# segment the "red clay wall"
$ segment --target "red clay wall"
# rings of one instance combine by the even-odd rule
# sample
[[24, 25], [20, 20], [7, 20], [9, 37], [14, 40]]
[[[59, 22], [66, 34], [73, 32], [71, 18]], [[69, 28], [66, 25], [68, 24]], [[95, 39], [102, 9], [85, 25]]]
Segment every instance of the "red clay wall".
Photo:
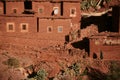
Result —
[[[58, 40], [64, 40], [65, 39], [65, 35], [67, 35], [69, 33], [71, 20], [69, 19], [52, 19], [54, 20], [48, 19], [40, 19], [39, 22], [39, 33], [47, 36], [42, 36], [48, 38], [49, 36], [49, 40], [50, 39], [53, 40], [51, 39]], [[63, 30], [63, 31], [59, 33], [58, 30], [58, 26], [62, 26]], [[47, 32], [47, 27], [50, 26], [52, 27], [52, 31], [51, 32]]]
[[[59, 14], [56, 16], [62, 16], [60, 15], [61, 11], [61, 3], [57, 3], [45, 2], [32, 2], [33, 4], [33, 9], [38, 15], [43, 16], [51, 16], [52, 12], [53, 12], [53, 8], [55, 7], [59, 7]], [[72, 18], [75, 23], [77, 20], [77, 24], [80, 20], [80, 3], [73, 3], [67, 2], [63, 2], [63, 16], [66, 17], [70, 17], [70, 8], [76, 8], [76, 13], [77, 11], [76, 15], [77, 16]], [[42, 7], [43, 9], [43, 13], [42, 14], [38, 14], [38, 8], [39, 8]]]
[[[90, 57], [93, 58], [93, 53], [94, 53], [98, 56], [96, 57], [100, 59], [100, 54], [102, 51], [103, 55], [103, 59], [120, 59], [120, 45], [103, 45], [102, 42], [98, 43], [96, 41], [95, 39], [90, 39]], [[96, 42], [96, 44], [94, 43]]]
[[6, 33], [4, 37], [3, 38], [4, 33], [2, 36], [0, 34], [0, 40], [1, 44], [4, 43], [2, 44], [6, 43], [4, 44], [18, 45], [28, 47], [43, 48], [45, 48], [51, 46], [55, 47], [57, 45], [63, 45], [64, 43], [64, 41], [60, 41], [59, 39], [59, 41], [51, 39], [53, 40], [51, 40], [47, 38], [48, 39], [43, 39], [43, 36], [40, 36], [42, 35], [37, 33], [33, 34], [29, 34], [23, 33], [25, 34], [12, 34], [12, 37], [9, 33], [8, 36]]
[[[37, 15], [38, 16], [42, 17], [45, 16], [43, 17], [47, 16], [45, 17], [52, 16], [53, 8], [55, 7], [59, 7], [59, 14], [56, 16], [60, 16], [60, 3], [56, 3], [44, 2], [32, 2], [33, 4], [33, 11], [35, 11]], [[38, 8], [43, 8], [43, 13], [38, 13]]]
[[[3, 14], [4, 11], [3, 10], [5, 8], [3, 7], [3, 3], [2, 2], [0, 2], [0, 9], [2, 9], [0, 10], [0, 14]], [[2, 10], [2, 11], [1, 10]]]
[[72, 17], [72, 22], [78, 24], [79, 23], [81, 19], [80, 8], [80, 3], [75, 3], [65, 2], [63, 3], [64, 7], [63, 11], [64, 13], [62, 14], [66, 17], [70, 17], [70, 8], [76, 8], [76, 17]]
[[17, 9], [17, 14], [22, 14], [20, 13], [24, 12], [24, 2], [20, 1], [22, 2], [6, 2], [6, 14], [13, 14], [13, 10], [14, 8]]
[[[15, 27], [15, 33], [21, 33], [21, 29], [20, 26], [21, 28], [20, 24], [23, 23], [28, 23], [28, 32], [37, 32], [37, 28], [36, 30], [37, 26], [37, 23], [36, 25], [37, 21], [35, 20], [38, 20], [34, 17], [27, 17], [23, 16], [21, 17], [17, 16], [19, 17], [0, 17], [0, 24], [1, 22], [0, 27], [0, 31], [2, 32], [6, 32], [7, 30], [7, 23], [14, 23]], [[12, 33], [11, 31], [10, 33]], [[8, 31], [8, 33], [9, 33], [9, 32]]]
[[[10, 40], [14, 43], [14, 42], [20, 44], [18, 43], [24, 44], [26, 45], [30, 43], [31, 45], [35, 43], [36, 46], [39, 42], [40, 45], [48, 45], [52, 43], [52, 44], [56, 44], [58, 43], [63, 44], [65, 39], [65, 35], [67, 35], [69, 33], [71, 25], [72, 22], [74, 26], [72, 27], [75, 27], [74, 23], [75, 24], [79, 27], [81, 25], [79, 24], [80, 18], [80, 3], [74, 2], [63, 2], [63, 16], [61, 16], [61, 7], [60, 9], [61, 3], [55, 2], [56, 3], [48, 2], [41, 2], [37, 1], [39, 2], [32, 2], [32, 8], [34, 12], [35, 10], [35, 17], [32, 17], [28, 16], [30, 14], [27, 14], [27, 16], [28, 17], [21, 15], [14, 15], [10, 17], [3, 17], [5, 16], [0, 17], [0, 28], [1, 32], [6, 32], [6, 23], [9, 22], [11, 23], [12, 21], [15, 25], [15, 32], [8, 32], [4, 34], [7, 36], [13, 36], [17, 37], [12, 39], [15, 39], [18, 38], [20, 39], [17, 39], [18, 42], [17, 42], [13, 40], [13, 42], [11, 37]], [[6, 2], [6, 14], [13, 14], [13, 10], [11, 9], [16, 8], [17, 10], [17, 14], [22, 14], [22, 13], [24, 10], [24, 2]], [[30, 34], [20, 32], [20, 23], [29, 23], [29, 29], [28, 31]], [[76, 8], [76, 17], [72, 17], [71, 16], [72, 20], [67, 18], [70, 18], [70, 8]], [[34, 38], [39, 40], [41, 40], [37, 42], [36, 40], [32, 39], [31, 41], [32, 43], [29, 42], [29, 40], [23, 39], [21, 39], [19, 37], [23, 37], [23, 35], [23, 34], [28, 35], [24, 37]], [[59, 7], [59, 13], [58, 15], [54, 15], [52, 16], [53, 8], [54, 7]], [[38, 9], [39, 7], [43, 7], [43, 13], [38, 14]], [[62, 26], [63, 30], [61, 33], [58, 33], [58, 26]], [[47, 28], [48, 26], [52, 26], [52, 32], [47, 32]], [[40, 17], [48, 17], [48, 19], [44, 18], [44, 19]], [[6, 41], [9, 40], [9, 39], [5, 38]], [[57, 18], [56, 20], [54, 17], [54, 16]], [[53, 17], [53, 19], [52, 19], [49, 17]], [[22, 36], [20, 36], [21, 34]], [[63, 19], [64, 18], [66, 19]], [[18, 36], [17, 35], [18, 33]]]
[[[30, 17], [30, 16], [28, 17], [0, 17], [0, 24], [1, 22], [0, 27], [0, 32], [2, 32], [1, 35], [4, 35], [3, 41], [6, 41], [7, 43], [16, 44], [24, 44], [25, 46], [29, 45], [27, 46], [43, 46], [41, 47], [53, 45], [64, 44], [65, 40], [65, 34], [66, 36], [69, 32], [70, 28], [71, 19], [39, 19], [39, 32], [37, 32], [37, 19], [34, 17]], [[15, 26], [15, 32], [7, 32], [7, 23], [6, 25], [7, 21], [9, 23], [13, 22]], [[28, 23], [29, 25], [28, 32], [21, 32], [20, 25], [20, 23]], [[48, 26], [52, 26], [52, 32], [47, 32], [47, 28]], [[62, 26], [63, 31], [59, 33], [58, 30], [58, 26]]]

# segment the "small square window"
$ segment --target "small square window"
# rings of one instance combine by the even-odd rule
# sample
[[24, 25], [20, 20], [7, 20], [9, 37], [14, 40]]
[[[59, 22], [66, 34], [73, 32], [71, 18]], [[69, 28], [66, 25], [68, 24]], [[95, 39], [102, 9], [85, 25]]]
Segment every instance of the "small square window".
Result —
[[47, 32], [52, 32], [52, 26], [48, 26], [47, 28]]
[[28, 32], [28, 23], [21, 23], [21, 32]]
[[70, 11], [70, 16], [72, 17], [76, 17], [76, 8], [71, 8]]
[[22, 26], [22, 30], [26, 30], [27, 28], [26, 24], [23, 24]]
[[7, 32], [14, 32], [15, 28], [14, 30], [14, 23], [7, 23]]
[[17, 13], [17, 9], [15, 7], [13, 10], [13, 13]]
[[39, 8], [38, 11], [38, 13], [43, 13], [43, 8]]
[[63, 32], [63, 27], [62, 26], [58, 26], [58, 31], [59, 33]]
[[13, 24], [9, 24], [8, 27], [9, 30], [13, 30]]

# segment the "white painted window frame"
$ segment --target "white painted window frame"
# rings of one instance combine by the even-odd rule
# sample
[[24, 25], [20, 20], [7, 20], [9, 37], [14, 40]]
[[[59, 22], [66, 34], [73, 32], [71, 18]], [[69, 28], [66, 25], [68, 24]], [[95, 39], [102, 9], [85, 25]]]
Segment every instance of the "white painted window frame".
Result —
[[[77, 8], [73, 7], [71, 8], [70, 9], [70, 17], [76, 17], [76, 16], [77, 12], [76, 14], [76, 9]], [[75, 14], [72, 14], [72, 9], [74, 9], [75, 10]]]
[[[7, 32], [15, 32], [15, 23], [13, 22], [7, 22]], [[13, 30], [9, 30], [9, 25], [13, 25]]]
[[[20, 26], [21, 32], [28, 32], [28, 30], [29, 24], [27, 23], [21, 23]], [[26, 30], [23, 30], [23, 25], [26, 25]]]
[[[62, 33], [63, 31], [63, 26], [58, 26], [58, 33]], [[62, 31], [59, 31], [59, 28], [62, 28]]]

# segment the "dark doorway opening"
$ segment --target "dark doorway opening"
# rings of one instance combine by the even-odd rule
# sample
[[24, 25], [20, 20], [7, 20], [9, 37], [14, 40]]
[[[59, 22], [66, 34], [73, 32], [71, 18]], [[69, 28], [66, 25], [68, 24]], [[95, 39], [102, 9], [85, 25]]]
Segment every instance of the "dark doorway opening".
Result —
[[24, 9], [32, 9], [32, 1], [24, 1]]
[[93, 59], [97, 59], [97, 54], [95, 53], [93, 53]]
[[70, 41], [69, 35], [66, 35], [65, 37], [65, 41], [68, 42]]
[[89, 55], [89, 39], [88, 38], [84, 38], [82, 41], [78, 41], [70, 44], [75, 48], [78, 48], [82, 50], [83, 49], [85, 49], [86, 52], [88, 52], [88, 57]]
[[24, 10], [23, 14], [34, 14], [35, 13], [32, 9], [32, 1], [24, 1]]

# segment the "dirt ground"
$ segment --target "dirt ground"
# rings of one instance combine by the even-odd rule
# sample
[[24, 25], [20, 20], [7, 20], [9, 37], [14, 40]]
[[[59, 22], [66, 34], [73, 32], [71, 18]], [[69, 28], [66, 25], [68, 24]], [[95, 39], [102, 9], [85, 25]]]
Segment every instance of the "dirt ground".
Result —
[[[64, 66], [64, 67], [69, 66], [74, 62], [78, 60], [83, 57], [83, 56], [85, 52], [84, 50], [73, 49], [73, 52], [69, 52], [69, 50], [64, 48], [63, 46], [51, 46], [40, 48], [42, 47], [28, 46], [16, 44], [14, 44], [3, 42], [5, 43], [0, 43], [0, 67], [1, 65], [0, 70], [0, 80], [16, 80], [16, 79], [18, 80], [25, 79], [27, 76], [25, 68], [32, 65], [35, 66], [35, 71], [36, 71], [41, 68], [41, 67], [46, 69], [47, 70], [49, 74], [47, 75], [50, 77], [55, 76], [60, 70], [61, 68], [62, 70], [63, 66], [60, 65], [63, 64]], [[6, 65], [3, 63], [9, 59], [11, 58], [16, 58], [20, 63], [19, 67], [17, 68], [9, 67], [9, 65]], [[74, 53], [75, 55], [72, 54]]]

